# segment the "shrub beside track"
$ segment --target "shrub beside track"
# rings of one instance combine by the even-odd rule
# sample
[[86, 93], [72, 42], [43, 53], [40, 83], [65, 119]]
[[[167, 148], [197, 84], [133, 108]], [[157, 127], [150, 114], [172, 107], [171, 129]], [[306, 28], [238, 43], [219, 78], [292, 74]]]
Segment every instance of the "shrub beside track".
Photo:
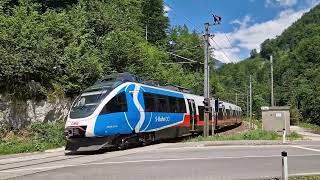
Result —
[[65, 139], [63, 134], [64, 126], [64, 122], [60, 120], [55, 122], [43, 123], [39, 122], [33, 123], [25, 129], [18, 131], [9, 131], [2, 128], [0, 136], [1, 137], [0, 144], [0, 155], [9, 154], [20, 153], [40, 151], [65, 146]]

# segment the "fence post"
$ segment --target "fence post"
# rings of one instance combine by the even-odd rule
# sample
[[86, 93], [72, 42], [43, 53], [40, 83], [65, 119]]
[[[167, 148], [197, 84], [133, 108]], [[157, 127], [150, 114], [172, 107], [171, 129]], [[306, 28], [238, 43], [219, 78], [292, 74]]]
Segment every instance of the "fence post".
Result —
[[282, 161], [282, 180], [288, 180], [288, 170], [287, 157], [287, 153], [288, 152], [284, 151], [282, 153], [281, 151]]

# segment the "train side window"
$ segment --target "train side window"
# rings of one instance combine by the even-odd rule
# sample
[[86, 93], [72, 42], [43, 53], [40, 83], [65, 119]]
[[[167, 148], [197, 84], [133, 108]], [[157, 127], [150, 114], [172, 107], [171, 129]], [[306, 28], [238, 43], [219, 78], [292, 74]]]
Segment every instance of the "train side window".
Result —
[[174, 97], [169, 96], [170, 111], [171, 113], [175, 113], [180, 112], [178, 110], [179, 104], [178, 103], [178, 99]]
[[202, 121], [204, 120], [204, 106], [198, 106], [199, 114], [199, 120]]
[[223, 113], [222, 108], [219, 108], [218, 115], [218, 119], [223, 119]]
[[228, 109], [226, 109], [226, 116], [228, 120], [230, 117], [230, 110]]
[[144, 96], [145, 112], [154, 112], [156, 110], [155, 105], [156, 95], [149, 93], [144, 93], [143, 96]]
[[126, 96], [124, 92], [121, 93], [111, 99], [104, 107], [100, 113], [100, 115], [112, 113], [121, 112], [126, 112], [128, 111], [127, 104]]
[[178, 110], [179, 113], [186, 113], [186, 109], [185, 100], [182, 98], [178, 98], [179, 109]]
[[169, 104], [168, 96], [158, 95], [157, 94], [156, 105], [157, 105], [156, 108], [156, 112], [168, 112], [170, 111]]
[[143, 94], [145, 106], [145, 112], [158, 112], [177, 113], [186, 113], [186, 108], [185, 101], [183, 98], [179, 98], [175, 97], [162, 95], [158, 94], [148, 93], [143, 93]]

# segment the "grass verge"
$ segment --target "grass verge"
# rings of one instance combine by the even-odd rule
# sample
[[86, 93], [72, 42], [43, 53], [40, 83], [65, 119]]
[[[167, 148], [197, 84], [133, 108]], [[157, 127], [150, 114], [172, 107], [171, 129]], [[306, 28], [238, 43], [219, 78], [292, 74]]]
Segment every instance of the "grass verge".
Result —
[[0, 134], [1, 139], [0, 142], [0, 155], [8, 154], [21, 153], [29, 152], [42, 151], [49, 149], [60, 147], [65, 145], [65, 141], [63, 133], [65, 123], [62, 121], [58, 121], [51, 123], [44, 123], [36, 122], [38, 123], [33, 123], [25, 129], [15, 132], [11, 131], [9, 132], [2, 130], [2, 134]]
[[314, 133], [320, 134], [320, 126], [314, 124], [306, 123], [299, 123], [299, 126], [310, 130]]
[[[245, 132], [235, 134], [225, 135], [220, 135], [210, 136], [206, 137], [200, 136], [186, 140], [186, 142], [190, 142], [207, 141], [221, 141], [240, 140], [279, 140], [283, 137], [275, 132], [262, 130], [260, 129], [254, 129], [256, 130], [252, 130]], [[303, 137], [295, 132], [292, 132], [291, 134], [287, 136], [288, 141], [289, 140], [293, 140], [302, 139]]]
[[320, 178], [320, 176], [298, 176], [294, 177], [289, 177], [289, 180], [319, 180]]
[[249, 123], [252, 122], [256, 128], [261, 129], [262, 127], [262, 120], [261, 119], [257, 119], [253, 118], [250, 122], [250, 119], [248, 118], [244, 118], [243, 120]]

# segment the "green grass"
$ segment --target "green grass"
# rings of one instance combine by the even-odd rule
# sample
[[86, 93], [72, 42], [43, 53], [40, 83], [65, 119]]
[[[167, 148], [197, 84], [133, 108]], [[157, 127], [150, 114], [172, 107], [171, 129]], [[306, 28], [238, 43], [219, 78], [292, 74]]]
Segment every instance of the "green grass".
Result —
[[285, 137], [289, 140], [302, 140], [303, 138], [303, 136], [295, 132], [291, 132], [290, 134]]
[[[292, 176], [287, 179], [291, 180], [320, 180], [320, 176]], [[263, 178], [260, 180], [281, 180], [281, 177], [275, 177], [273, 178], [269, 178], [265, 179]]]
[[54, 123], [42, 123], [38, 122], [32, 124], [26, 128], [20, 131], [14, 132], [9, 132], [3, 129], [1, 130], [2, 134], [0, 136], [1, 137], [0, 144], [0, 155], [9, 154], [20, 153], [40, 151], [65, 146], [65, 141], [63, 133], [64, 127], [64, 121], [58, 121]]
[[[262, 120], [261, 119], [257, 119], [253, 118], [252, 121], [252, 122], [256, 127], [261, 129], [262, 127]], [[250, 123], [250, 119], [248, 118], [244, 118], [243, 120], [248, 122], [249, 123]]]
[[320, 176], [298, 176], [294, 177], [289, 177], [289, 180], [319, 180], [320, 178]]
[[[259, 129], [254, 129], [256, 130], [251, 130], [249, 131], [236, 134], [226, 135], [220, 135], [210, 136], [206, 137], [200, 136], [186, 140], [186, 142], [190, 142], [207, 141], [222, 141], [241, 140], [279, 140], [283, 137], [275, 132], [267, 131]], [[287, 136], [287, 139], [291, 140], [302, 139], [302, 136], [294, 132]]]
[[299, 123], [299, 126], [307, 129], [310, 129], [312, 132], [320, 134], [320, 126], [314, 124], [308, 123]]

